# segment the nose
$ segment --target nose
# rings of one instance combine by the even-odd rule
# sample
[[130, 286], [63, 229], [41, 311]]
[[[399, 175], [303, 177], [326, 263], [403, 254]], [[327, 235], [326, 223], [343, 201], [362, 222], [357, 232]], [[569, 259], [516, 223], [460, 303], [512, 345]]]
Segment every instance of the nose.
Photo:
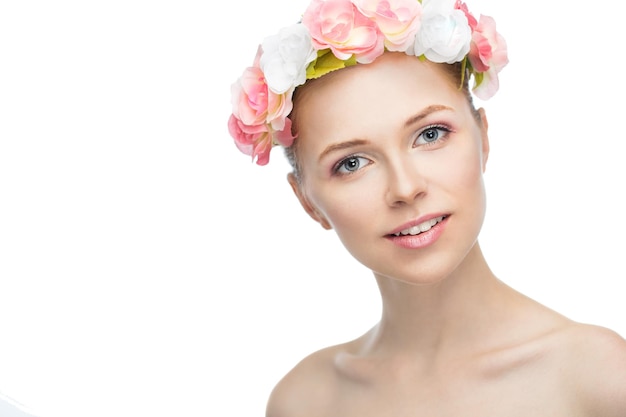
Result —
[[414, 158], [407, 157], [403, 158], [399, 158], [389, 164], [387, 180], [386, 201], [391, 206], [400, 206], [412, 203], [426, 193], [427, 185], [426, 179], [420, 172], [417, 162]]

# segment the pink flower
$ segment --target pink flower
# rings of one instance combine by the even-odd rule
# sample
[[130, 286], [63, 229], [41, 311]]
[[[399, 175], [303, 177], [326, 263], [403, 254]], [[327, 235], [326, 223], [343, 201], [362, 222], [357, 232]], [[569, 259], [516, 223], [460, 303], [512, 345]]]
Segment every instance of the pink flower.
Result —
[[350, 0], [313, 0], [303, 15], [302, 22], [310, 31], [314, 46], [317, 50], [330, 48], [335, 56], [341, 60], [348, 60], [353, 54], [359, 63], [370, 63], [384, 52], [384, 38], [375, 23], [362, 14]]
[[282, 94], [276, 94], [269, 89], [263, 72], [259, 67], [262, 50], [259, 47], [253, 66], [247, 68], [242, 75], [231, 87], [232, 113], [228, 122], [229, 132], [234, 139], [236, 145], [244, 154], [251, 155], [258, 165], [265, 165], [269, 160], [269, 152], [275, 144], [290, 146], [294, 139], [291, 132], [291, 121], [287, 118], [293, 107], [291, 98], [295, 87]]
[[360, 11], [364, 15], [376, 22], [380, 30], [384, 34], [385, 40], [385, 45], [388, 50], [406, 52], [415, 40], [415, 35], [419, 29], [420, 25], [420, 19], [422, 8], [420, 2], [415, 0], [352, 0]]
[[233, 109], [233, 113], [244, 123], [250, 125], [255, 125], [264, 123], [267, 117], [268, 99], [267, 87], [264, 80], [264, 76], [260, 68], [254, 67], [247, 67], [241, 77], [231, 86], [231, 98]]
[[269, 151], [272, 145], [270, 136], [266, 125], [262, 124], [256, 125], [246, 125], [232, 113], [228, 121], [228, 128], [230, 135], [234, 138], [236, 147], [244, 154], [252, 156], [253, 160], [257, 157], [257, 164], [264, 165], [269, 161]]
[[293, 88], [282, 94], [276, 94], [269, 89], [264, 75], [258, 65], [261, 52], [260, 48], [254, 66], [246, 68], [243, 74], [231, 87], [231, 97], [233, 109], [233, 114], [246, 125], [256, 125], [269, 122], [274, 130], [282, 130], [285, 125], [285, 120], [291, 111], [293, 106], [291, 99], [293, 92]]
[[466, 4], [460, 0], [456, 0], [456, 2], [454, 8], [463, 11], [468, 20], [468, 23], [472, 31], [474, 31], [477, 25], [477, 21], [474, 16], [470, 13]]
[[479, 98], [484, 99], [491, 97], [499, 88], [498, 74], [508, 63], [507, 45], [503, 37], [496, 31], [496, 27], [494, 19], [488, 16], [481, 15], [478, 24], [473, 32], [471, 46], [468, 58], [474, 70], [483, 73], [483, 77], [480, 83], [475, 87], [473, 91]]
[[234, 138], [236, 147], [243, 153], [252, 157], [258, 165], [264, 165], [268, 164], [270, 152], [275, 143], [286, 147], [292, 145], [294, 138], [291, 133], [291, 121], [286, 118], [285, 128], [281, 131], [273, 131], [270, 126], [266, 124], [248, 125], [244, 123], [232, 113], [228, 121], [228, 128], [230, 135]]

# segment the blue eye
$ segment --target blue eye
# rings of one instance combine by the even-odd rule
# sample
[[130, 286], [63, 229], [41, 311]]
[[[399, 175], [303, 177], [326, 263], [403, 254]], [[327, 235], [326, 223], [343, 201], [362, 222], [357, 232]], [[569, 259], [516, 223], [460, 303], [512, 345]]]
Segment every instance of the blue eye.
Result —
[[419, 135], [416, 141], [416, 145], [425, 145], [434, 143], [445, 138], [450, 132], [448, 128], [441, 126], [430, 126], [423, 130]]
[[357, 171], [361, 168], [367, 165], [369, 162], [366, 158], [355, 156], [351, 156], [344, 159], [339, 162], [335, 167], [334, 172], [341, 174], [349, 174]]
[[439, 138], [439, 132], [437, 129], [431, 128], [423, 132], [422, 135], [425, 141], [429, 142], [433, 142]]

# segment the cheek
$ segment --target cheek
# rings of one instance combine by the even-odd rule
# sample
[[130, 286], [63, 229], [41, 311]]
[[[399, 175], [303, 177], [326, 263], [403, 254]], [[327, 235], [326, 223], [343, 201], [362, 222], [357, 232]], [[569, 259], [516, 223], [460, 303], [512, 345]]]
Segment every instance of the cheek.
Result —
[[372, 194], [366, 195], [364, 193], [352, 194], [345, 194], [339, 199], [333, 203], [331, 207], [326, 211], [329, 218], [335, 228], [339, 231], [348, 227], [357, 227], [367, 222], [367, 219], [376, 213], [375, 204], [372, 198]]
[[470, 147], [472, 148], [460, 149], [452, 153], [452, 158], [446, 164], [446, 171], [445, 176], [449, 179], [451, 183], [458, 185], [461, 189], [474, 190], [477, 188], [482, 188], [483, 184], [483, 164], [482, 155], [478, 147]]
[[459, 184], [459, 186], [465, 189], [475, 189], [478, 187], [482, 187], [483, 181], [482, 165], [476, 159], [476, 162], [471, 163], [467, 161], [459, 161], [459, 163], [454, 165], [449, 174], [456, 179], [455, 183]]
[[455, 152], [454, 157], [447, 159], [445, 165], [440, 165], [438, 176], [439, 180], [438, 184], [447, 196], [452, 199], [459, 210], [468, 214], [470, 217], [478, 219], [484, 217], [486, 206], [486, 197], [483, 176], [481, 153], [477, 150], [471, 149], [471, 150]]
[[315, 203], [318, 208], [330, 223], [335, 231], [342, 240], [350, 237], [346, 235], [349, 230], [350, 235], [357, 234], [367, 226], [380, 210], [380, 198], [375, 192], [364, 193], [362, 187], [344, 187], [340, 189], [326, 188], [317, 193], [313, 196]]
[[473, 158], [467, 158], [464, 163], [460, 161], [451, 172], [455, 177], [456, 188], [453, 192], [457, 195], [458, 201], [471, 222], [476, 228], [475, 232], [478, 233], [483, 222], [486, 211], [486, 195], [483, 178], [482, 161], [478, 153], [474, 153]]

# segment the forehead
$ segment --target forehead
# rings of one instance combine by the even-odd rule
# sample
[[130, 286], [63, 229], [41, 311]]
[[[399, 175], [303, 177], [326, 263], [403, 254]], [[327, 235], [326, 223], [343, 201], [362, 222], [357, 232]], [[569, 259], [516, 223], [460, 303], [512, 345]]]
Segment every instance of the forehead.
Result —
[[383, 130], [402, 126], [407, 119], [424, 108], [433, 105], [441, 105], [461, 110], [467, 104], [464, 94], [455, 83], [450, 74], [439, 65], [400, 53], [386, 53], [371, 64], [359, 65], [336, 71], [305, 85], [298, 94], [294, 104], [296, 128], [298, 135], [298, 148], [309, 145], [313, 136], [316, 142], [345, 140], [355, 136], [374, 135], [378, 128]]

